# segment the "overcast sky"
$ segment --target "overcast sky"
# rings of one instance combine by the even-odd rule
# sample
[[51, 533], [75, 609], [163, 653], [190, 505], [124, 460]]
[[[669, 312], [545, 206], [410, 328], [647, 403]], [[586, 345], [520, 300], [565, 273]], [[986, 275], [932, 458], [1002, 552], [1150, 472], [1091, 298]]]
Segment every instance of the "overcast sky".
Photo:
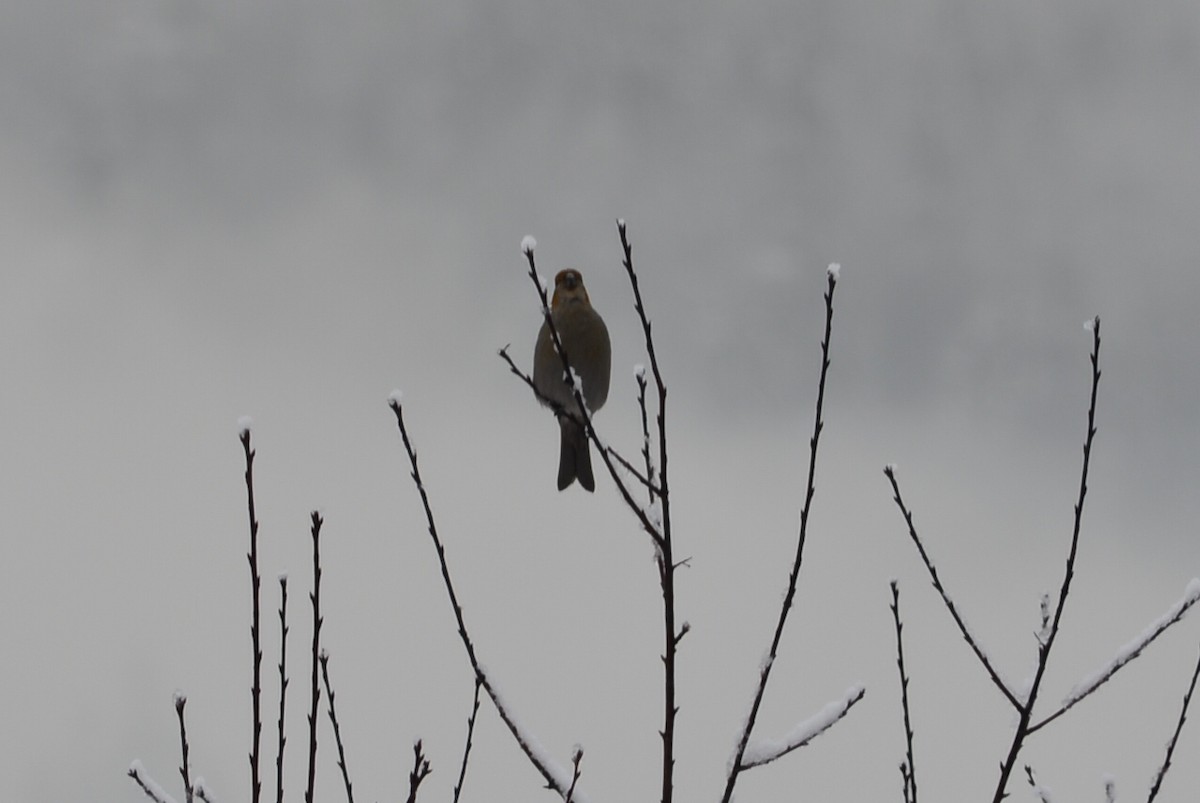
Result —
[[[1051, 705], [1172, 604], [1200, 571], [1200, 423], [1200, 148], [1200, 5], [1184, 0], [1143, 5], [1093, 0], [618, 3], [151, 0], [0, 2], [0, 645], [0, 796], [32, 803], [142, 800], [124, 772], [134, 757], [181, 799], [172, 691], [187, 692], [193, 765], [224, 802], [247, 799], [250, 677], [248, 539], [237, 417], [253, 415], [264, 586], [265, 694], [275, 707], [277, 573], [291, 575], [289, 801], [302, 796], [309, 564], [308, 511], [324, 512], [324, 634], [355, 791], [364, 801], [402, 798], [413, 739], [424, 736], [434, 769], [421, 799], [450, 798], [473, 687], [386, 397], [399, 386], [459, 591], [482, 659], [525, 723], [564, 764], [576, 742], [586, 747], [583, 784], [594, 801], [656, 800], [661, 696], [659, 593], [649, 544], [602, 475], [595, 494], [555, 491], [558, 428], [495, 355], [506, 343], [527, 368], [540, 316], [518, 244], [532, 233], [542, 274], [578, 267], [613, 336], [613, 391], [597, 422], [606, 438], [632, 456], [639, 444], [632, 366], [645, 360], [613, 220], [625, 217], [668, 386], [676, 552], [693, 560], [678, 576], [680, 617], [693, 625], [680, 650], [678, 797], [714, 801], [770, 634], [794, 548], [818, 369], [825, 265], [842, 262], [818, 484], [802, 586], [756, 734], [777, 737], [858, 682], [866, 699], [818, 743], [742, 778], [739, 800], [899, 800], [903, 741], [887, 580], [901, 581], [922, 799], [975, 800], [990, 796], [1015, 718], [955, 632], [906, 537], [881, 469], [892, 463], [951, 592], [1006, 676], [1019, 681], [1033, 665], [1039, 594], [1057, 589], [1070, 536], [1089, 388], [1087, 318], [1103, 317], [1099, 425], [1076, 582], [1043, 693]], [[1022, 757], [1063, 800], [1102, 800], [1101, 774], [1114, 773], [1124, 801], [1145, 796], [1200, 647], [1200, 625], [1187, 620], [1098, 694], [1031, 739]], [[482, 707], [464, 800], [551, 800], [488, 704]], [[1194, 711], [1160, 801], [1193, 800], [1200, 781], [1200, 712]], [[341, 799], [330, 733], [323, 721], [319, 799]], [[264, 731], [264, 773], [274, 773], [273, 714]]]

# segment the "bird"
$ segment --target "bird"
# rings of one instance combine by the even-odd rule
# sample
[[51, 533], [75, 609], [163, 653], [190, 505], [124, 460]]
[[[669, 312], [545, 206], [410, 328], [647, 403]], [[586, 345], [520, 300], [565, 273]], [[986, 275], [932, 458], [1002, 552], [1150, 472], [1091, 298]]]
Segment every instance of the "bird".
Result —
[[[611, 371], [611, 343], [606, 324], [591, 303], [580, 272], [574, 269], [564, 269], [557, 273], [549, 314], [571, 367], [580, 380], [584, 399], [591, 414], [603, 408], [608, 395]], [[579, 420], [578, 407], [563, 368], [563, 361], [555, 348], [549, 325], [544, 319], [535, 344], [533, 381], [543, 405], [560, 407], [555, 411], [560, 427], [560, 456], [557, 483], [560, 492], [577, 480], [587, 492], [593, 492], [595, 485], [586, 430]]]

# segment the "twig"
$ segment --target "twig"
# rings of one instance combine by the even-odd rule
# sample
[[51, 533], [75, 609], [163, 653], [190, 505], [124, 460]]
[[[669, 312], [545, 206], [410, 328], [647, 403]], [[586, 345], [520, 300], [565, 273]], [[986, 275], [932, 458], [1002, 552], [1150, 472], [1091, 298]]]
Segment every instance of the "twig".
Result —
[[187, 700], [186, 696], [178, 692], [174, 695], [174, 703], [179, 723], [181, 746], [181, 758], [180, 772], [183, 782], [185, 793], [185, 799], [187, 803], [193, 803], [194, 797], [194, 789], [190, 778], [189, 751], [184, 714], [184, 710]]
[[[826, 314], [824, 334], [821, 344], [822, 360], [819, 378], [813, 432], [810, 442], [810, 455], [804, 505], [801, 510], [796, 552], [783, 601], [767, 656], [761, 666], [759, 679], [750, 709], [730, 764], [722, 803], [730, 803], [739, 774], [745, 768], [743, 760], [765, 691], [796, 591], [807, 535], [807, 523], [815, 488], [815, 477], [819, 440], [824, 424], [822, 418], [826, 380], [830, 364], [829, 353], [833, 316], [833, 297], [837, 282], [837, 271], [831, 267], [827, 274], [827, 289], [824, 295]], [[663, 473], [665, 485], [665, 463]]]
[[635, 370], [635, 377], [638, 388], [638, 402], [643, 438], [642, 453], [645, 466], [645, 476], [643, 480], [649, 492], [649, 502], [653, 504], [655, 495], [654, 478], [654, 466], [650, 449], [650, 437], [646, 399], [647, 382], [645, 372], [645, 366], [638, 364]]
[[[673, 783], [675, 722], [679, 710], [676, 701], [676, 654], [679, 643], [689, 628], [685, 622], [681, 629], [676, 626], [674, 575], [678, 566], [674, 561], [670, 504], [666, 415], [667, 390], [657, 358], [651, 324], [645, 310], [638, 278], [632, 262], [632, 251], [624, 220], [618, 219], [617, 226], [623, 253], [623, 262], [634, 297], [635, 310], [642, 325], [645, 345], [658, 396], [656, 424], [659, 438], [658, 461], [658, 502], [661, 512], [657, 558], [663, 602], [664, 628], [664, 651], [662, 656], [664, 676], [664, 723], [660, 734], [662, 741], [662, 768], [661, 803], [670, 803], [673, 799]], [[644, 516], [624, 486], [620, 483], [621, 491], [631, 509]], [[647, 480], [653, 476], [653, 465], [647, 456]], [[648, 455], [648, 430], [644, 427], [644, 447]], [[650, 485], [650, 501], [654, 504], [654, 491]]]
[[318, 676], [318, 667], [320, 651], [320, 631], [323, 620], [320, 614], [320, 584], [321, 574], [319, 544], [319, 535], [323, 520], [317, 511], [311, 511], [311, 530], [313, 546], [313, 588], [310, 594], [313, 613], [312, 649], [311, 660], [311, 707], [308, 715], [309, 731], [308, 779], [305, 797], [306, 803], [313, 803], [314, 797], [317, 745], [317, 714], [320, 691]]
[[911, 725], [908, 692], [909, 681], [905, 667], [902, 634], [903, 627], [899, 610], [899, 590], [897, 580], [892, 580], [890, 584], [892, 595], [891, 609], [895, 625], [897, 649], [897, 661], [900, 680], [901, 696], [906, 742], [906, 764], [902, 765], [905, 778], [904, 799], [910, 803], [916, 803], [918, 799], [913, 746], [914, 734]]
[[780, 740], [758, 740], [748, 745], [744, 753], [741, 769], [746, 770], [772, 762], [795, 750], [807, 745], [847, 715], [851, 708], [863, 699], [866, 690], [861, 686], [856, 686], [849, 689], [842, 698], [829, 703], [816, 715], [798, 725], [788, 734]]
[[287, 636], [289, 631], [286, 618], [287, 600], [287, 574], [281, 574], [279, 578], [281, 597], [279, 616], [281, 629], [279, 670], [280, 682], [278, 728], [277, 779], [277, 788], [276, 803], [283, 803], [284, 758], [286, 741], [285, 729], [286, 693], [289, 682], [286, 673]]
[[607, 450], [614, 459], [643, 485], [647, 490], [652, 502], [655, 495], [658, 491], [657, 487], [644, 474], [612, 447], [606, 446]]
[[1029, 786], [1030, 786], [1033, 794], [1042, 803], [1052, 803], [1051, 794], [1049, 789], [1038, 784], [1035, 779], [1034, 773], [1030, 765], [1025, 765], [1024, 768]]
[[155, 803], [175, 803], [174, 799], [158, 784], [149, 776], [140, 761], [135, 760], [131, 764], [127, 772], [128, 777], [132, 778], [148, 797]]
[[1187, 691], [1184, 695], [1179, 717], [1174, 731], [1167, 745], [1165, 760], [1157, 772], [1146, 803], [1153, 803], [1157, 796], [1163, 780], [1170, 768], [1173, 754], [1186, 719], [1187, 712], [1200, 675], [1200, 658], [1198, 658], [1197, 663], [1192, 675]]
[[1097, 393], [1101, 373], [1098, 360], [1101, 342], [1100, 319], [1097, 315], [1092, 321], [1090, 328], [1093, 335], [1093, 346], [1091, 354], [1092, 378], [1086, 439], [1084, 443], [1078, 497], [1074, 507], [1074, 521], [1070, 547], [1057, 604], [1045, 642], [1040, 644], [1036, 671], [1026, 700], [1019, 710], [1018, 724], [1007, 756], [1003, 763], [992, 803], [1001, 803], [1006, 795], [1007, 783], [1025, 739], [1028, 735], [1033, 711], [1048, 663], [1050, 653], [1056, 640], [1073, 578], [1087, 488], [1088, 471], [1093, 442], [1096, 433], [1095, 420]]
[[328, 714], [333, 728], [338, 755], [338, 765], [341, 770], [346, 791], [348, 803], [353, 803], [352, 785], [348, 772], [342, 740], [340, 734], [340, 728], [335, 709], [335, 694], [329, 681], [328, 668], [328, 653], [322, 649], [319, 658], [328, 705]]
[[[450, 574], [444, 547], [438, 534], [432, 508], [420, 472], [416, 453], [412, 445], [403, 416], [403, 409], [398, 391], [392, 393], [387, 402], [394, 413], [411, 468], [411, 476], [422, 502], [428, 526], [428, 530], [438, 557], [444, 584], [456, 619], [459, 635], [467, 654], [476, 678], [495, 706], [498, 713], [529, 760], [555, 792], [564, 798], [569, 781], [548, 762], [517, 722], [488, 678], [477, 656], [474, 644], [467, 631], [463, 613]], [[412, 792], [415, 797], [415, 787]]]
[[251, 803], [259, 803], [261, 784], [259, 773], [260, 762], [261, 712], [261, 672], [262, 652], [260, 644], [260, 592], [261, 578], [258, 566], [258, 535], [259, 523], [256, 516], [253, 485], [253, 463], [255, 452], [251, 446], [251, 429], [245, 424], [239, 433], [245, 457], [245, 480], [247, 492], [250, 533], [250, 550], [247, 556], [251, 575], [252, 597], [252, 618], [251, 629], [253, 660], [252, 699], [252, 747], [249, 757], [251, 773]]
[[1181, 621], [1190, 608], [1200, 601], [1200, 579], [1191, 581], [1182, 598], [1173, 604], [1171, 608], [1154, 622], [1136, 639], [1125, 645], [1111, 661], [1101, 670], [1077, 684], [1057, 710], [1029, 727], [1029, 734], [1034, 733], [1055, 720], [1106, 683], [1122, 668], [1140, 655], [1154, 641], [1173, 625]]
[[195, 796], [205, 803], [217, 803], [217, 798], [208, 787], [203, 778], [197, 778], [194, 788]]
[[475, 682], [472, 712], [468, 720], [468, 727], [459, 776], [453, 790], [453, 803], [459, 803], [461, 792], [464, 782], [471, 750], [475, 724], [480, 704], [480, 696], [481, 682], [477, 677]]
[[574, 751], [572, 757], [573, 771], [571, 785], [570, 783], [564, 803], [573, 803], [573, 799], [576, 786], [581, 775], [581, 760], [583, 755], [583, 751], [582, 747], [577, 746]]
[[931, 578], [933, 586], [937, 590], [963, 637], [981, 663], [994, 684], [1011, 704], [1020, 711], [1022, 703], [1001, 678], [988, 657], [966, 625], [955, 604], [942, 583], [936, 567], [930, 558], [914, 524], [912, 513], [904, 503], [895, 474], [895, 466], [889, 465], [884, 468], [885, 475], [891, 484], [895, 502], [903, 516], [907, 525], [909, 534], [921, 557]]
[[407, 803], [416, 803], [418, 790], [421, 783], [431, 772], [430, 762], [423, 754], [422, 741], [418, 740], [414, 745], [414, 766], [409, 776], [410, 788]]

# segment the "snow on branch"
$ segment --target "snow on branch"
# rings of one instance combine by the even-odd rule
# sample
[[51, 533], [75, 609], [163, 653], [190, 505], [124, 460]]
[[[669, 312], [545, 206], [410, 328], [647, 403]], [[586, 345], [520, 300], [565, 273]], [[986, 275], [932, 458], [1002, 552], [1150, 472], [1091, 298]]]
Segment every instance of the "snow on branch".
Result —
[[1119, 670], [1138, 656], [1165, 631], [1184, 617], [1190, 608], [1200, 601], [1200, 578], [1193, 578], [1185, 589], [1184, 595], [1161, 616], [1145, 628], [1139, 636], [1122, 646], [1115, 656], [1103, 667], [1079, 681], [1064, 699], [1060, 708], [1052, 714], [1031, 727], [1030, 732], [1034, 732], [1063, 714], [1106, 682]]
[[[496, 687], [483, 665], [478, 665], [477, 672], [482, 686], [492, 700], [497, 711], [525, 754], [546, 779], [550, 788], [566, 800], [569, 798], [573, 803], [587, 803], [587, 799], [583, 792], [576, 787], [578, 780], [574, 771], [568, 769], [553, 758], [537, 739], [516, 717], [511, 706], [507, 703], [504, 696]], [[574, 752], [582, 755], [582, 749], [576, 745]]]
[[863, 698], [866, 689], [861, 685], [855, 685], [847, 690], [844, 696], [827, 704], [814, 716], [800, 723], [781, 739], [759, 739], [748, 744], [742, 757], [741, 768], [748, 769], [768, 763], [806, 745], [845, 716], [853, 706]]
[[156, 782], [148, 775], [140, 760], [133, 760], [126, 774], [132, 778], [150, 799], [156, 803], [177, 803], [174, 799]]

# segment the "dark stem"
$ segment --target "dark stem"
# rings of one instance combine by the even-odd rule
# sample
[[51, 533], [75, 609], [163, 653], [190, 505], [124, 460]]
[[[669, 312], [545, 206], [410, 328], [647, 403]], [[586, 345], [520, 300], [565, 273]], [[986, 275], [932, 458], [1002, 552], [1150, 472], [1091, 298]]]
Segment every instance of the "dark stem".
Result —
[[407, 803], [416, 803], [418, 790], [421, 783], [431, 772], [430, 763], [423, 753], [422, 741], [418, 740], [414, 745], [414, 765], [409, 777], [410, 787]]
[[279, 714], [278, 721], [277, 786], [276, 803], [283, 803], [283, 772], [285, 747], [286, 742], [285, 729], [286, 693], [288, 682], [285, 669], [288, 628], [286, 616], [287, 600], [287, 578], [284, 574], [279, 577], [281, 596], [279, 615], [281, 628], [279, 672], [280, 682]]
[[946, 591], [935, 566], [930, 558], [914, 524], [912, 513], [904, 502], [898, 484], [893, 466], [887, 465], [884, 472], [892, 487], [895, 502], [905, 520], [910, 538], [916, 547], [936, 589], [964, 639], [984, 668], [993, 683], [1018, 711], [1022, 708], [1022, 704], [1001, 678], [989, 659], [967, 627], [955, 604]]
[[259, 774], [260, 759], [261, 715], [261, 672], [262, 652], [260, 642], [260, 589], [261, 579], [258, 566], [258, 522], [255, 509], [252, 468], [255, 452], [251, 447], [251, 431], [247, 428], [241, 431], [240, 436], [245, 458], [245, 480], [247, 492], [250, 533], [250, 550], [247, 556], [250, 568], [252, 595], [252, 620], [251, 629], [253, 662], [252, 697], [252, 747], [250, 755], [252, 803], [259, 803], [261, 784]]
[[194, 791], [189, 772], [189, 750], [184, 715], [184, 710], [186, 703], [186, 697], [181, 694], [177, 694], [174, 701], [180, 728], [181, 751], [182, 759], [180, 769], [184, 787], [186, 803], [193, 803]]
[[453, 791], [453, 803], [459, 803], [461, 792], [464, 782], [471, 750], [476, 719], [480, 704], [480, 696], [481, 682], [477, 677], [475, 683], [473, 705], [471, 714], [468, 720], [468, 727], [459, 776]]
[[575, 789], [581, 776], [581, 761], [583, 753], [582, 748], [577, 748], [572, 755], [572, 761], [573, 767], [572, 778], [564, 803], [573, 803]]
[[1153, 803], [1157, 796], [1163, 780], [1170, 768], [1173, 755], [1179, 737], [1186, 720], [1188, 710], [1200, 673], [1200, 658], [1198, 658], [1197, 663], [1192, 675], [1188, 689], [1184, 696], [1180, 713], [1175, 729], [1168, 743], [1164, 762], [1157, 772], [1146, 803]]
[[807, 524], [815, 489], [815, 474], [820, 436], [823, 430], [823, 408], [827, 376], [830, 363], [829, 353], [833, 316], [833, 300], [837, 279], [832, 270], [827, 276], [827, 290], [824, 296], [826, 311], [824, 335], [821, 345], [822, 359], [818, 387], [813, 432], [810, 442], [810, 454], [804, 504], [801, 509], [796, 551], [786, 591], [766, 659], [763, 663], [751, 707], [730, 765], [722, 803], [730, 803], [740, 772], [745, 768], [742, 764], [749, 739], [755, 723], [795, 595], [807, 536]]
[[341, 771], [347, 796], [348, 803], [353, 803], [352, 784], [348, 773], [343, 744], [340, 734], [340, 727], [335, 708], [335, 694], [330, 683], [328, 671], [328, 653], [323, 649], [319, 657], [323, 682], [326, 692], [328, 707], [328, 714], [333, 728], [338, 756], [338, 765]]
[[1162, 617], [1145, 630], [1138, 640], [1126, 646], [1110, 664], [1090, 679], [1082, 689], [1073, 690], [1066, 700], [1053, 713], [1042, 718], [1029, 726], [1028, 734], [1031, 735], [1060, 717], [1077, 704], [1091, 695], [1107, 682], [1121, 669], [1140, 656], [1147, 647], [1156, 640], [1169, 628], [1183, 619], [1186, 614], [1200, 599], [1200, 590], [1195, 594], [1187, 594]]
[[897, 661], [900, 680], [901, 696], [906, 742], [906, 761], [904, 773], [905, 779], [905, 800], [911, 803], [917, 803], [917, 788], [913, 744], [914, 734], [911, 725], [908, 691], [909, 680], [905, 667], [902, 634], [903, 627], [899, 610], [899, 591], [897, 581], [891, 580], [892, 600], [891, 608], [895, 625], [897, 649]]
[[[632, 249], [623, 220], [618, 220], [617, 225], [623, 253], [623, 262], [634, 297], [635, 310], [642, 325], [645, 345], [658, 396], [657, 424], [658, 436], [658, 493], [661, 512], [657, 556], [663, 600], [664, 630], [664, 651], [662, 656], [664, 673], [664, 724], [660, 733], [663, 745], [661, 803], [671, 803], [673, 796], [674, 744], [676, 717], [679, 711], [676, 701], [676, 655], [679, 642], [686, 631], [678, 629], [676, 622], [674, 576], [678, 566], [674, 560], [670, 510], [666, 416], [667, 389], [657, 359], [651, 324], [645, 310], [638, 278], [632, 263]], [[646, 408], [644, 402], [645, 377], [639, 377], [641, 403], [647, 472], [647, 480], [653, 477], [653, 464], [649, 457], [649, 433], [646, 424]], [[649, 489], [651, 504], [655, 503], [653, 485]], [[630, 498], [626, 503], [637, 509]]]
[[318, 673], [320, 650], [320, 631], [323, 620], [320, 613], [320, 584], [321, 574], [319, 544], [319, 537], [323, 519], [316, 510], [311, 512], [311, 531], [313, 546], [313, 588], [310, 594], [313, 613], [311, 660], [311, 704], [308, 716], [309, 732], [308, 776], [305, 798], [306, 803], [313, 803], [314, 797], [317, 745], [317, 716], [320, 692]]
[[1008, 754], [1001, 766], [1001, 772], [992, 803], [1001, 803], [1005, 796], [1008, 781], [1029, 730], [1033, 712], [1052, 648], [1056, 640], [1073, 578], [1087, 488], [1087, 481], [1091, 452], [1096, 431], [1095, 420], [1097, 393], [1101, 374], [1098, 361], [1101, 341], [1100, 320], [1098, 316], [1092, 320], [1093, 346], [1091, 354], [1092, 377], [1087, 430], [1083, 451], [1083, 457], [1077, 502], [1074, 507], [1074, 520], [1070, 549], [1060, 590], [1058, 601], [1045, 643], [1040, 645], [1037, 666], [1027, 699], [1019, 711], [1019, 719]]
[[[450, 574], [444, 548], [437, 531], [436, 524], [429, 498], [421, 477], [416, 453], [412, 445], [403, 417], [403, 408], [398, 398], [389, 399], [389, 405], [394, 413], [411, 468], [411, 476], [422, 502], [428, 525], [428, 529], [438, 557], [444, 584], [457, 622], [458, 632], [478, 681], [493, 703], [502, 720], [508, 728], [527, 757], [547, 782], [548, 786], [561, 796], [566, 796], [566, 783], [556, 777], [549, 767], [542, 761], [539, 750], [527, 740], [516, 721], [490, 683], [477, 657], [474, 645], [466, 629], [464, 617]], [[410, 800], [415, 800], [415, 785], [411, 792]], [[418, 754], [421, 745], [417, 742]]]
[[642, 479], [648, 490], [649, 502], [653, 504], [655, 495], [654, 478], [654, 467], [650, 449], [650, 437], [646, 399], [647, 382], [644, 369], [640, 367], [635, 376], [638, 387], [638, 400], [643, 438], [642, 452], [645, 468], [645, 475]]

